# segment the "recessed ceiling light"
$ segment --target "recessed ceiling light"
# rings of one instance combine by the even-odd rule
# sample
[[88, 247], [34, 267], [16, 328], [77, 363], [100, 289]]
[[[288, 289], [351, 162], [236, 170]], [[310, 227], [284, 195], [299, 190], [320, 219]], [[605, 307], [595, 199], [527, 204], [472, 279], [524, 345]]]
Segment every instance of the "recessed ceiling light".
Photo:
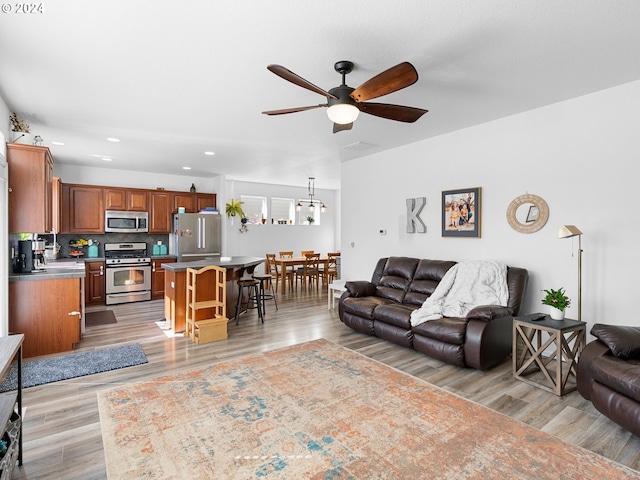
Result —
[[215, 152], [209, 151], [205, 151], [204, 154], [207, 155], [211, 156], [215, 155]]
[[104, 161], [111, 162], [112, 160], [112, 158], [108, 157], [102, 157], [101, 159]]
[[113, 137], [108, 137], [106, 140], [110, 142], [116, 143], [120, 142], [120, 139]]
[[52, 145], [63, 146], [65, 145], [65, 143], [57, 141], [51, 141]]
[[184, 170], [191, 170], [191, 167], [185, 166], [181, 168]]

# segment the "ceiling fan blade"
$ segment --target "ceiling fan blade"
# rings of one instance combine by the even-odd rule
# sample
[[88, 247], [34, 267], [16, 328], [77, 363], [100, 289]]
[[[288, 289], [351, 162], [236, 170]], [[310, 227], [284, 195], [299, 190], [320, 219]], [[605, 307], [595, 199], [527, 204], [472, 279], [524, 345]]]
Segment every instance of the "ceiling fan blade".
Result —
[[333, 130], [333, 134], [340, 132], [340, 131], [351, 130], [353, 126], [353, 122], [346, 124], [340, 124], [334, 123]]
[[412, 123], [416, 121], [424, 114], [428, 112], [428, 110], [412, 107], [391, 104], [370, 102], [357, 104], [361, 112], [380, 117], [403, 122]]
[[361, 102], [388, 94], [404, 88], [413, 84], [418, 80], [418, 75], [416, 69], [408, 62], [403, 62], [373, 77], [361, 85], [352, 92], [350, 96], [356, 101]]
[[333, 99], [337, 99], [337, 97], [330, 93], [318, 87], [299, 76], [281, 65], [273, 64], [267, 66], [267, 69], [284, 79], [299, 86], [319, 94]]
[[321, 104], [317, 105], [301, 107], [298, 107], [283, 109], [267, 111], [260, 112], [263, 114], [270, 115], [278, 115], [299, 112], [304, 111], [321, 107], [327, 107], [327, 104]]

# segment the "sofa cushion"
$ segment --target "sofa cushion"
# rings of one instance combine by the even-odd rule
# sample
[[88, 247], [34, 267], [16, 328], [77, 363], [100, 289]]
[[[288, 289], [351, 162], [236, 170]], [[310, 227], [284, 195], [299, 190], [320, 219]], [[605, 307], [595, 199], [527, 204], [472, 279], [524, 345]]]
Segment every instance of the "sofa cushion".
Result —
[[603, 355], [593, 360], [591, 367], [591, 374], [595, 381], [605, 385], [614, 390], [623, 394], [628, 397], [640, 402], [640, 365], [625, 361], [610, 355]]
[[407, 330], [411, 330], [410, 320], [411, 312], [416, 308], [411, 306], [402, 304], [390, 304], [386, 305], [381, 305], [374, 310], [374, 320], [378, 320], [383, 322], [389, 324], [403, 328]]
[[342, 307], [344, 311], [367, 319], [374, 319], [373, 312], [378, 306], [393, 303], [393, 300], [372, 296], [370, 297], [347, 297], [342, 302]]
[[419, 261], [418, 259], [403, 257], [390, 257], [387, 261], [383, 272], [377, 286], [376, 296], [389, 299], [399, 303], [403, 302], [405, 294], [413, 278], [414, 273]]
[[433, 292], [446, 273], [456, 262], [450, 261], [432, 260], [424, 259], [419, 261], [411, 283], [405, 296], [404, 303], [417, 306], [421, 306], [424, 302]]
[[376, 292], [376, 286], [370, 282], [366, 281], [350, 281], [345, 283], [345, 287], [346, 289], [352, 297], [359, 297], [374, 296]]
[[463, 345], [465, 337], [466, 328], [467, 324], [467, 320], [463, 318], [456, 318], [444, 317], [439, 319], [427, 321], [417, 326], [411, 327], [414, 334], [442, 341], [449, 344], [458, 345]]
[[640, 359], [640, 327], [618, 326], [601, 324], [595, 323], [590, 333], [596, 337], [608, 347], [615, 356], [624, 359]]

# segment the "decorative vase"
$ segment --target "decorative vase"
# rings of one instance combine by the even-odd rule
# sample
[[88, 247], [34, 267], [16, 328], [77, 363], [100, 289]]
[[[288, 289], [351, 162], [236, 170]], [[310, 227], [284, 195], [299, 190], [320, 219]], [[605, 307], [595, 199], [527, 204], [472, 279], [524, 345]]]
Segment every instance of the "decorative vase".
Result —
[[551, 319], [556, 320], [563, 320], [565, 316], [565, 310], [560, 310], [554, 307], [550, 306], [549, 307], [550, 315]]
[[34, 145], [34, 135], [26, 132], [22, 132], [12, 131], [12, 143], [27, 145]]

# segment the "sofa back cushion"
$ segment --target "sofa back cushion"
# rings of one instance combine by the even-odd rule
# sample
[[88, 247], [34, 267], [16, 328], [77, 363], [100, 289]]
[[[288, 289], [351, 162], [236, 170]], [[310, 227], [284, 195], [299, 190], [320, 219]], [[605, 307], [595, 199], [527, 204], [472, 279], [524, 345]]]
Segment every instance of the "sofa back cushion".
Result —
[[507, 286], [509, 294], [509, 298], [507, 306], [511, 308], [514, 316], [518, 314], [521, 306], [528, 281], [528, 270], [516, 267], [508, 267], [507, 272]]
[[[377, 282], [377, 287], [376, 296], [389, 299], [397, 302], [402, 303], [406, 292], [413, 278], [417, 266], [420, 260], [418, 259], [406, 257], [389, 257], [386, 262]], [[376, 276], [374, 271], [374, 284]]]
[[457, 262], [451, 261], [422, 259], [419, 262], [404, 299], [403, 303], [411, 305], [421, 306], [424, 302], [433, 292], [446, 273]]

